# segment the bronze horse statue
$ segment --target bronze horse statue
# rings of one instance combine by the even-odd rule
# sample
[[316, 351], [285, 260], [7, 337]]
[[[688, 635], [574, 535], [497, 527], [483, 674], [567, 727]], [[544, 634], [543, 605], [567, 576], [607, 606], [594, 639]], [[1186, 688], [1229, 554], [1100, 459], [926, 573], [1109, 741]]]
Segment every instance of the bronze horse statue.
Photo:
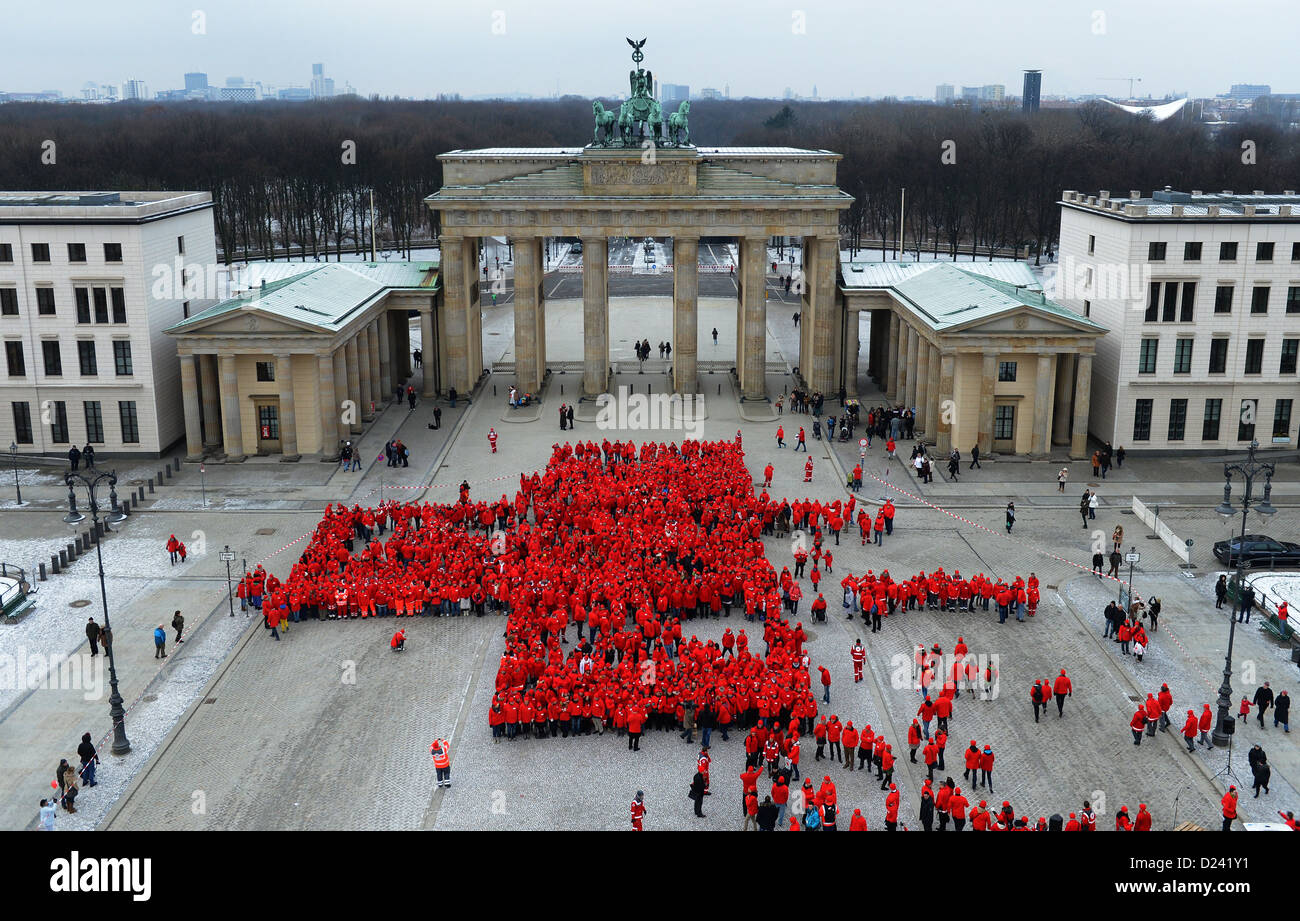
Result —
[[[597, 145], [606, 144], [611, 140], [618, 129], [616, 113], [612, 110], [606, 110], [600, 100], [594, 100], [593, 105], [593, 113], [595, 122], [593, 144]], [[602, 140], [602, 131], [605, 135]]]

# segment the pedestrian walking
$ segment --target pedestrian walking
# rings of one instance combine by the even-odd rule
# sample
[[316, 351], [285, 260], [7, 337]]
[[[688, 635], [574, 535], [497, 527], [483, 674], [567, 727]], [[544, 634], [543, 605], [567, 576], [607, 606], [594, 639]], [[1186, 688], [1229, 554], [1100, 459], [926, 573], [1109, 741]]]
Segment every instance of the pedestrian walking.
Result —
[[166, 638], [166, 631], [163, 624], [159, 624], [154, 632], [155, 652], [155, 658], [160, 658], [168, 656], [165, 650]]
[[1008, 502], [1005, 515], [1005, 523], [1006, 531], [1009, 535], [1011, 533], [1015, 522], [1015, 509], [1014, 502]]
[[1283, 690], [1276, 696], [1273, 707], [1274, 711], [1273, 724], [1276, 729], [1280, 724], [1283, 728], [1285, 733], [1289, 735], [1289, 713], [1290, 699], [1287, 691]]
[[702, 805], [705, 793], [705, 783], [703, 773], [697, 770], [691, 782], [688, 797], [694, 801], [694, 816], [703, 818], [706, 817], [702, 810]]
[[1221, 808], [1223, 820], [1222, 831], [1226, 832], [1230, 830], [1233, 821], [1237, 819], [1237, 807], [1239, 796], [1236, 786], [1231, 784], [1221, 800]]
[[1058, 482], [1058, 492], [1064, 493], [1065, 487], [1069, 472], [1068, 468], [1062, 467], [1057, 476]]
[[442, 413], [441, 407], [435, 406], [433, 410], [434, 425], [434, 429], [440, 429]]
[[1063, 708], [1066, 697], [1072, 697], [1072, 683], [1066, 674], [1066, 670], [1061, 668], [1059, 676], [1055, 680], [1053, 689], [1058, 709], [1058, 718], [1063, 717]]
[[1095, 492], [1090, 492], [1089, 501], [1089, 519], [1093, 521], [1096, 517], [1096, 511], [1099, 505], [1099, 499]]
[[1105, 562], [1105, 558], [1101, 551], [1097, 551], [1093, 553], [1092, 562], [1092, 570], [1100, 580], [1102, 577], [1102, 568]]
[[1122, 555], [1116, 550], [1112, 549], [1109, 555], [1109, 568], [1107, 572], [1107, 576], [1119, 578], [1119, 569], [1122, 562]]
[[91, 657], [98, 656], [98, 644], [100, 637], [100, 628], [92, 616], [89, 618], [85, 628], [85, 632], [89, 643]]
[[1090, 508], [1089, 503], [1090, 492], [1085, 489], [1080, 502], [1080, 512], [1082, 520], [1082, 528], [1087, 529], [1088, 516]]
[[1214, 587], [1216, 599], [1216, 609], [1221, 609], [1226, 598], [1227, 592], [1227, 578], [1226, 574], [1221, 574]]
[[76, 472], [78, 469], [81, 456], [80, 450], [74, 445], [68, 450], [68, 456], [70, 464], [70, 468], [72, 472]]
[[1273, 705], [1274, 699], [1274, 695], [1270, 687], [1269, 682], [1265, 681], [1262, 686], [1257, 689], [1253, 698], [1252, 702], [1258, 709], [1256, 717], [1261, 729], [1266, 729], [1264, 719], [1266, 711]]
[[77, 752], [80, 759], [80, 773], [83, 783], [89, 787], [97, 786], [96, 775], [96, 767], [100, 761], [90, 733], [86, 732], [82, 737]]
[[436, 772], [436, 787], [451, 787], [451, 765], [449, 741], [439, 738], [430, 745], [430, 750]]
[[180, 610], [176, 610], [171, 624], [176, 633], [174, 641], [178, 644], [185, 642], [182, 637], [184, 626], [184, 618]]
[[630, 806], [630, 817], [632, 826], [636, 832], [643, 831], [643, 822], [646, 811], [643, 791], [638, 790]]
[[971, 461], [968, 469], [978, 468], [983, 469], [979, 461], [980, 452], [978, 442], [971, 448]]

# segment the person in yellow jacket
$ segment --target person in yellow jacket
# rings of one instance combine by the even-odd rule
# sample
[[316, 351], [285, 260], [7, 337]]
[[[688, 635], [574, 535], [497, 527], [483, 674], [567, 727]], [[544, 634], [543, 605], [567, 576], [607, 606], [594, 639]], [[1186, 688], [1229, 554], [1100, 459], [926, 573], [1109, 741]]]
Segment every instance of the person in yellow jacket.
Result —
[[439, 738], [432, 743], [430, 749], [437, 775], [437, 787], [451, 787], [451, 772], [449, 744], [446, 740]]

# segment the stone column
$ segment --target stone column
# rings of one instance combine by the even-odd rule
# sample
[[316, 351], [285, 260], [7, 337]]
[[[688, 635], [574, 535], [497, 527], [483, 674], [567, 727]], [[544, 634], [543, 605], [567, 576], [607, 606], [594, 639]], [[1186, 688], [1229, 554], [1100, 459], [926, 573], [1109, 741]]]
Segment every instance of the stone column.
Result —
[[1034, 423], [1031, 452], [1045, 456], [1050, 453], [1051, 431], [1049, 426], [1052, 395], [1052, 387], [1054, 380], [1052, 365], [1053, 356], [1049, 353], [1040, 353], [1037, 360], [1035, 388], [1035, 400], [1033, 416]]
[[1067, 353], [1057, 353], [1056, 364], [1054, 402], [1051, 439], [1053, 445], [1066, 446], [1070, 445], [1071, 419], [1073, 389], [1074, 355]]
[[[831, 238], [820, 237], [806, 241], [812, 245], [812, 263], [810, 276], [806, 279], [811, 297], [814, 327], [811, 332], [812, 347], [810, 384], [813, 390], [829, 395], [837, 390], [835, 352], [842, 321], [840, 306], [837, 301], [836, 284], [838, 240]], [[801, 356], [801, 367], [805, 357]]]
[[[447, 359], [444, 380], [448, 388], [453, 387], [463, 396], [471, 392], [476, 377], [471, 369], [470, 334], [473, 327], [469, 312], [478, 310], [477, 289], [478, 279], [475, 240], [445, 236], [441, 240], [441, 271], [444, 288], [444, 309], [447, 338]], [[483, 347], [477, 343], [480, 354]]]
[[347, 399], [353, 402], [354, 408], [351, 416], [353, 420], [350, 427], [353, 434], [360, 434], [362, 430], [363, 406], [361, 395], [360, 372], [358, 361], [358, 352], [356, 336], [348, 340], [343, 349], [345, 357], [347, 389]]
[[369, 366], [372, 397], [374, 401], [377, 413], [382, 411], [391, 392], [391, 386], [385, 388], [382, 382], [380, 338], [378, 320], [372, 320], [368, 326]]
[[538, 393], [543, 376], [543, 360], [539, 354], [538, 327], [538, 290], [540, 275], [538, 246], [535, 237], [512, 237], [514, 269], [514, 349], [517, 385], [522, 393]]
[[918, 343], [916, 365], [916, 390], [915, 405], [918, 417], [916, 428], [920, 431], [928, 433], [933, 431], [932, 416], [928, 414], [929, 387], [930, 381], [930, 368], [929, 363], [931, 346], [925, 339], [918, 337]]
[[899, 353], [900, 321], [898, 313], [892, 309], [890, 313], [888, 355], [882, 386], [889, 401], [893, 402], [897, 395], [899, 367], [898, 358]]
[[1088, 407], [1090, 396], [1093, 355], [1089, 353], [1079, 353], [1076, 358], [1076, 369], [1074, 399], [1074, 411], [1070, 453], [1071, 457], [1077, 459], [1084, 458], [1087, 454], [1088, 424]]
[[198, 358], [199, 362], [199, 380], [201, 395], [201, 405], [203, 424], [204, 444], [213, 446], [219, 449], [222, 442], [221, 433], [221, 405], [217, 366], [218, 360], [216, 354], [200, 354]]
[[952, 448], [952, 426], [950, 417], [943, 412], [943, 403], [954, 400], [955, 354], [949, 351], [940, 352], [938, 386], [937, 391], [939, 407], [936, 443], [936, 450], [942, 454], [947, 454]]
[[360, 404], [363, 421], [368, 422], [373, 419], [372, 402], [375, 396], [372, 389], [369, 337], [368, 331], [364, 327], [358, 331], [354, 337], [358, 370], [360, 393]]
[[198, 381], [195, 366], [195, 356], [188, 354], [180, 354], [180, 365], [184, 422], [186, 438], [187, 461], [196, 461], [201, 459], [203, 454], [203, 446], [200, 403], [198, 389]]
[[905, 404], [907, 400], [908, 381], [912, 373], [912, 369], [908, 361], [908, 355], [910, 350], [912, 330], [909, 323], [901, 319], [900, 324], [898, 351], [898, 369], [894, 399], [895, 403]]
[[981, 453], [986, 455], [991, 453], [994, 415], [994, 397], [998, 366], [998, 355], [986, 353], [983, 357], [982, 366], [977, 438]]
[[[438, 352], [434, 342], [433, 307], [419, 310], [421, 330], [421, 340], [422, 360], [421, 364], [424, 398], [434, 398], [436, 394], [435, 367], [438, 357]], [[409, 358], [409, 347], [407, 350]]]
[[380, 390], [383, 395], [382, 402], [386, 404], [394, 389], [394, 381], [392, 373], [392, 338], [390, 332], [392, 316], [390, 312], [385, 311], [374, 325], [377, 333], [380, 375]]
[[698, 391], [698, 238], [676, 236], [673, 241], [674, 253], [673, 282], [674, 288], [673, 347], [672, 361], [675, 393], [695, 395]]
[[[581, 237], [583, 247], [583, 319], [584, 355], [583, 394], [589, 398], [607, 392], [609, 387], [608, 273], [607, 237]], [[674, 352], [679, 346], [675, 341]]]
[[336, 435], [339, 442], [348, 440], [354, 430], [360, 431], [359, 418], [354, 407], [346, 417], [349, 421], [345, 421], [343, 402], [351, 399], [349, 395], [346, 350], [345, 346], [339, 346], [332, 354], [333, 378], [332, 413], [336, 421]]
[[244, 459], [244, 450], [242, 436], [241, 402], [238, 387], [235, 355], [220, 355], [220, 380], [223, 414], [224, 451], [228, 461], [237, 462]]
[[917, 330], [913, 327], [909, 327], [908, 341], [907, 376], [906, 396], [903, 402], [909, 408], [917, 406], [919, 389], [918, 385], [920, 372], [918, 358], [921, 345], [921, 339]]
[[937, 347], [933, 345], [927, 345], [927, 351], [928, 355], [926, 392], [924, 415], [925, 432], [929, 441], [934, 441], [938, 431], [940, 413], [942, 412], [940, 397], [940, 353]]
[[744, 293], [744, 321], [741, 338], [743, 342], [744, 365], [741, 383], [742, 395], [745, 400], [760, 400], [766, 398], [766, 300], [765, 279], [766, 237], [745, 237], [741, 242], [745, 250], [744, 265], [745, 278]]
[[846, 311], [844, 344], [842, 366], [843, 364], [844, 385], [847, 398], [858, 398], [858, 383], [860, 340], [860, 325], [861, 313], [857, 311]]
[[295, 458], [299, 457], [292, 366], [292, 356], [288, 354], [275, 354], [275, 376], [279, 391], [279, 414], [281, 453], [283, 459]]
[[335, 393], [335, 359], [330, 353], [317, 356], [317, 380], [320, 445], [319, 451], [322, 461], [338, 460], [337, 445], [340, 440], [340, 413]]

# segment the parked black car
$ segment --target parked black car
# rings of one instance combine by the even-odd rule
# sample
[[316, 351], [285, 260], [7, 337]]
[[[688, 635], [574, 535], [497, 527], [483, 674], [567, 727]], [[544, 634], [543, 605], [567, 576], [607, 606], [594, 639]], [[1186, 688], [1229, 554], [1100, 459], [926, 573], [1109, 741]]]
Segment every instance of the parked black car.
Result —
[[1300, 566], [1300, 544], [1275, 540], [1265, 535], [1247, 534], [1244, 538], [1237, 536], [1228, 541], [1219, 541], [1214, 544], [1213, 549], [1214, 556], [1225, 565], [1231, 567], [1237, 565], [1239, 555], [1246, 566]]

